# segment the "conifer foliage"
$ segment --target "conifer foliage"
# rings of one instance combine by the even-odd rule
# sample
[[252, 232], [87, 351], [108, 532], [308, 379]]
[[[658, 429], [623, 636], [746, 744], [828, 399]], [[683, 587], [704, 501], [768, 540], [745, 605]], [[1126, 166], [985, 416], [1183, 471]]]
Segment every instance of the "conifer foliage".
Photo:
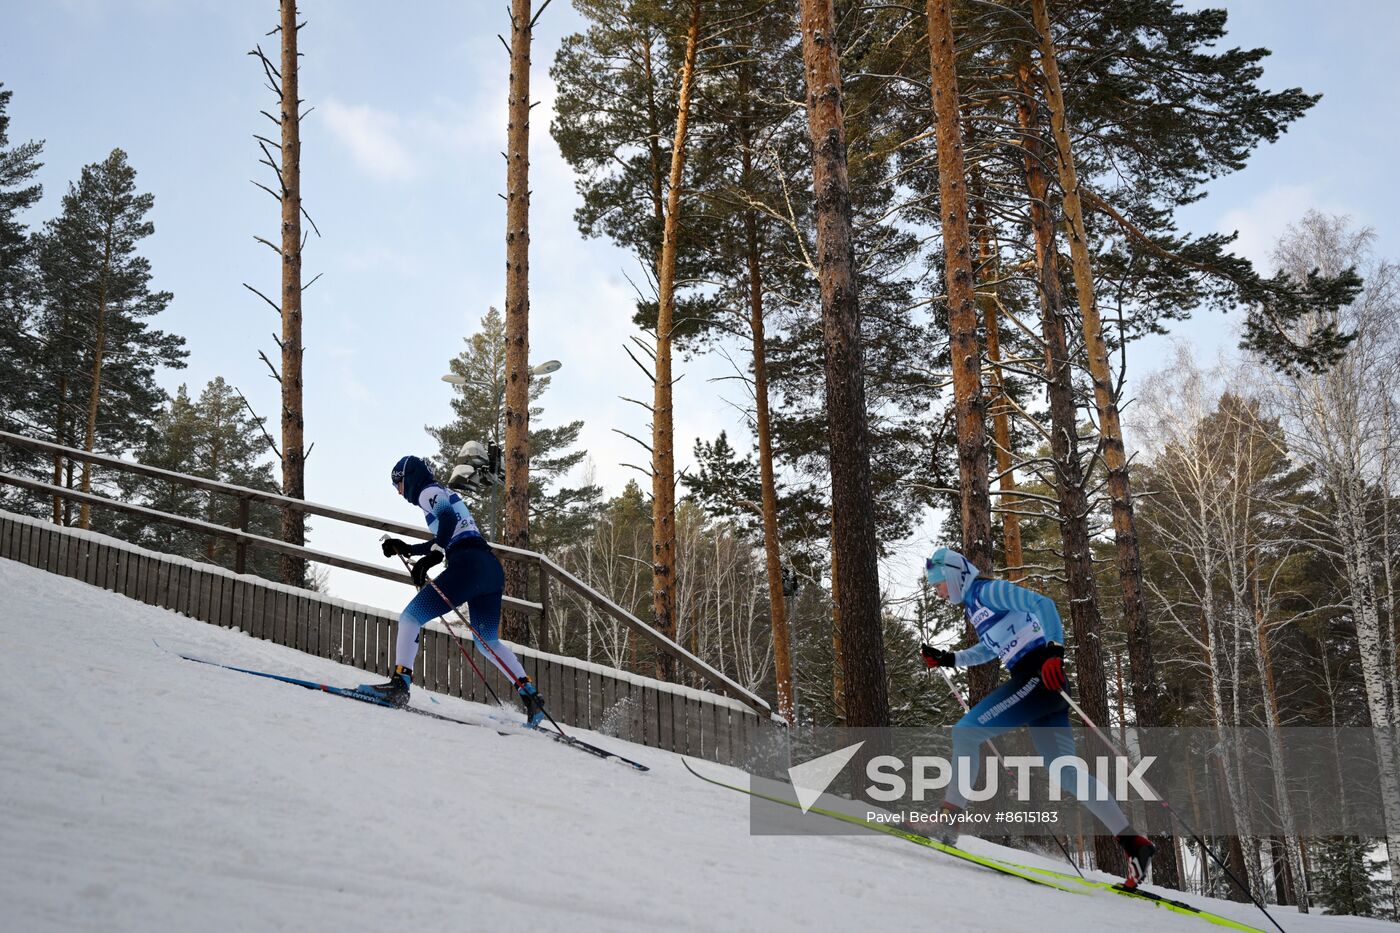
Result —
[[[38, 296], [28, 324], [34, 343], [36, 390], [28, 400], [27, 421], [58, 442], [90, 451], [121, 452], [143, 441], [165, 396], [155, 380], [157, 367], [181, 368], [186, 355], [183, 339], [150, 326], [150, 319], [165, 309], [174, 296], [152, 288], [152, 265], [139, 251], [142, 241], [155, 231], [147, 217], [155, 198], [136, 189], [136, 172], [120, 148], [100, 162], [87, 165], [62, 200], [60, 216], [47, 223], [37, 238]], [[72, 488], [74, 465], [55, 457], [52, 479]], [[76, 486], [85, 492], [92, 489], [94, 476], [86, 464], [78, 464]], [[91, 523], [90, 507], [82, 506], [75, 521], [85, 528]], [[61, 520], [73, 518], [65, 505]]]

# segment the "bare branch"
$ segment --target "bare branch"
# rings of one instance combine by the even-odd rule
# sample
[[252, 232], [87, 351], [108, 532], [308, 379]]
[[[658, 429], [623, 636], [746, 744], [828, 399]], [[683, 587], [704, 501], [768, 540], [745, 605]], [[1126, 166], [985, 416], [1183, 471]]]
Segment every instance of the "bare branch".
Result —
[[267, 246], [280, 256], [278, 257], [284, 257], [281, 249], [266, 239], [255, 235], [253, 239]]
[[634, 436], [626, 432], [616, 428], [612, 428], [611, 430], [635, 442], [649, 452], [653, 452], [653, 448], [649, 445], [640, 440]]
[[282, 312], [280, 306], [275, 303], [259, 290], [246, 283], [242, 283], [244, 287], [260, 297], [280, 316]]
[[656, 381], [655, 374], [647, 369], [636, 357], [628, 347], [624, 343], [623, 348], [629, 357], [648, 378], [654, 385]]
[[[264, 69], [265, 75], [270, 84], [280, 84], [281, 77], [280, 70], [276, 67], [262, 50], [259, 43], [254, 50], [248, 52], [247, 54], [258, 58]], [[276, 91], [279, 95], [281, 91]]]
[[279, 461], [283, 460], [282, 454], [278, 448], [276, 443], [267, 431], [265, 427], [265, 419], [257, 415], [251, 405], [238, 387], [234, 385], [234, 389], [241, 399]]
[[301, 291], [303, 292], [316, 282], [324, 273], [317, 273], [311, 280], [301, 287]]
[[280, 203], [282, 199], [281, 195], [261, 183], [251, 180], [250, 181], [251, 183], [265, 191], [275, 198]]
[[545, 0], [545, 1], [531, 19], [528, 25], [527, 29], [532, 30], [540, 17], [553, 0]]
[[322, 237], [317, 226], [314, 221], [306, 210], [304, 206], [302, 206], [301, 211], [302, 214], [311, 225], [318, 238]]

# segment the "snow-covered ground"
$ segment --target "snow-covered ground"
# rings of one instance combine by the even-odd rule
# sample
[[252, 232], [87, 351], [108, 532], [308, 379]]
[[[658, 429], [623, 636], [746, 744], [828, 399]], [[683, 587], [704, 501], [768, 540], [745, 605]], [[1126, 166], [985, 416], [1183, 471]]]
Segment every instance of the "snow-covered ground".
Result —
[[[0, 930], [300, 930], [701, 931], [876, 930], [1041, 931], [1208, 930], [1207, 924], [1109, 894], [1071, 895], [1032, 886], [885, 836], [755, 837], [748, 834], [748, 799], [688, 776], [675, 755], [599, 737], [654, 769], [642, 775], [529, 735], [508, 735], [411, 716], [182, 660], [153, 642], [280, 673], [349, 685], [364, 681], [363, 673], [5, 560], [0, 562]], [[1309, 916], [1282, 909], [1276, 914], [1289, 932], [1396, 930], [1381, 922]], [[485, 711], [460, 700], [416, 694], [415, 703], [465, 717]], [[1210, 908], [1255, 926], [1267, 923], [1251, 906], [1211, 901]], [[741, 782], [741, 773], [706, 763], [715, 776]]]

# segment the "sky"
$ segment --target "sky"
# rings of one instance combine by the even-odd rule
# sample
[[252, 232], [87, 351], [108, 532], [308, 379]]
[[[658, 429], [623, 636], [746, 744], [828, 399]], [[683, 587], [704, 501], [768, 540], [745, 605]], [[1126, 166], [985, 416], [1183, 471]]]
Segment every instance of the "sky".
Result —
[[[303, 0], [301, 93], [312, 110], [303, 121], [303, 202], [321, 231], [304, 250], [304, 277], [322, 276], [304, 295], [308, 499], [403, 521], [416, 519], [388, 483], [388, 469], [403, 453], [431, 453], [437, 447], [423, 427], [447, 423], [452, 388], [439, 379], [489, 306], [504, 306], [504, 141], [509, 59], [497, 36], [509, 26], [505, 0], [419, 0], [406, 16], [365, 0]], [[270, 183], [252, 135], [276, 130], [260, 112], [274, 103], [249, 52], [258, 43], [275, 56], [277, 4], [204, 0], [0, 0], [0, 81], [12, 92], [10, 142], [42, 138], [44, 198], [28, 217], [34, 227], [51, 217], [80, 168], [122, 147], [138, 172], [138, 187], [155, 195], [155, 234], [143, 244], [157, 286], [176, 295], [157, 325], [187, 338], [188, 367], [158, 377], [169, 392], [185, 382], [193, 394], [218, 375], [243, 390], [259, 413], [276, 418], [279, 391], [257, 352], [275, 350], [276, 315], [243, 285], [276, 294], [280, 261], [253, 237], [277, 238], [278, 206], [250, 180]], [[1265, 264], [1274, 238], [1309, 209], [1345, 214], [1376, 231], [1380, 254], [1400, 257], [1400, 196], [1388, 171], [1399, 142], [1400, 87], [1388, 69], [1400, 41], [1400, 3], [1336, 0], [1323, 7], [1302, 0], [1230, 2], [1230, 45], [1270, 47], [1263, 84], [1324, 94], [1320, 103], [1275, 144], [1257, 151], [1246, 170], [1213, 183], [1208, 197], [1180, 214], [1190, 232], [1239, 231], [1239, 251]], [[543, 398], [545, 424], [584, 420], [581, 442], [609, 495], [640, 474], [622, 465], [646, 454], [616, 431], [645, 435], [645, 413], [619, 397], [645, 395], [651, 386], [625, 355], [636, 282], [645, 281], [635, 259], [605, 241], [582, 239], [572, 218], [578, 202], [572, 175], [546, 130], [555, 92], [547, 71], [562, 37], [583, 26], [567, 0], [555, 0], [537, 22], [532, 69], [531, 186], [531, 360], [563, 362]], [[682, 362], [675, 400], [678, 467], [687, 465], [695, 438], [748, 438], [727, 361], [712, 357]], [[1214, 314], [1176, 325], [1171, 337], [1147, 340], [1129, 355], [1129, 386], [1166, 357], [1174, 338], [1211, 357], [1236, 343], [1232, 320]], [[344, 555], [379, 560], [375, 533], [316, 519], [309, 544]], [[337, 596], [391, 608], [407, 600], [402, 586], [333, 569], [328, 586]], [[886, 589], [901, 590], [917, 579], [932, 520], [915, 539], [897, 544], [880, 568]]]

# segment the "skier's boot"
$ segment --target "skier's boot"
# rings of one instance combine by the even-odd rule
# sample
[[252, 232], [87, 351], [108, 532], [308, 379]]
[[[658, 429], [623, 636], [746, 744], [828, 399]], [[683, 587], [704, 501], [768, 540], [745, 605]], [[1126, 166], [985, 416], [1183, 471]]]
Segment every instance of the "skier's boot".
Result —
[[962, 808], [946, 800], [942, 803], [937, 815], [937, 820], [928, 836], [943, 845], [953, 847], [957, 845], [959, 838], [958, 826], [963, 813]]
[[378, 701], [397, 708], [408, 706], [412, 672], [409, 668], [397, 664], [391, 677], [386, 683], [374, 685], [360, 685], [356, 691], [375, 697]]
[[1130, 832], [1126, 832], [1117, 837], [1128, 858], [1128, 875], [1123, 886], [1131, 891], [1147, 879], [1151, 859], [1156, 850], [1155, 846], [1147, 837]]
[[525, 711], [527, 728], [536, 728], [545, 716], [543, 702], [536, 687], [528, 677], [523, 677], [518, 691]]

